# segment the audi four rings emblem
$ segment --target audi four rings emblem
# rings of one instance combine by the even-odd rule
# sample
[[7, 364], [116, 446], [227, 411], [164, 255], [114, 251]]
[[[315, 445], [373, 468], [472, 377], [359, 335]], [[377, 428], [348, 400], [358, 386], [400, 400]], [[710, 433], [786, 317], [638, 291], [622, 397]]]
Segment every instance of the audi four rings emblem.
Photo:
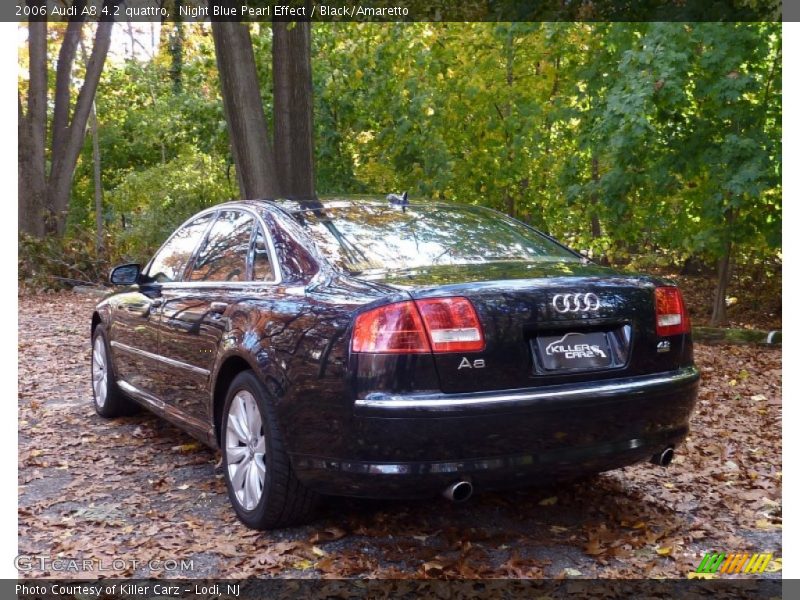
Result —
[[578, 312], [584, 312], [597, 311], [600, 306], [600, 301], [597, 295], [593, 293], [569, 293], [565, 294], [556, 294], [551, 301], [553, 306], [557, 313]]

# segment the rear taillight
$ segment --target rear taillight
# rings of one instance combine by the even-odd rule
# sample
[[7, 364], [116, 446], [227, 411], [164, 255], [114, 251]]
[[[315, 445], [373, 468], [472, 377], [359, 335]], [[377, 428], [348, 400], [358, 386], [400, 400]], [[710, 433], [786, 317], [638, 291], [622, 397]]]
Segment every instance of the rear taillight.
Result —
[[379, 307], [361, 314], [356, 318], [352, 341], [352, 352], [373, 353], [389, 353], [472, 352], [483, 350], [485, 344], [481, 327], [472, 304], [465, 297], [439, 298], [401, 302]]
[[420, 315], [413, 301], [406, 301], [379, 307], [360, 315], [356, 318], [352, 342], [352, 352], [377, 353], [428, 353], [431, 349]]
[[482, 330], [473, 306], [466, 298], [460, 297], [452, 298], [437, 298], [420, 300], [416, 302], [430, 337], [433, 352], [472, 352], [484, 350], [484, 342]]
[[676, 287], [656, 287], [655, 292], [656, 316], [656, 327], [657, 335], [662, 337], [688, 333], [690, 330], [690, 320], [680, 290]]

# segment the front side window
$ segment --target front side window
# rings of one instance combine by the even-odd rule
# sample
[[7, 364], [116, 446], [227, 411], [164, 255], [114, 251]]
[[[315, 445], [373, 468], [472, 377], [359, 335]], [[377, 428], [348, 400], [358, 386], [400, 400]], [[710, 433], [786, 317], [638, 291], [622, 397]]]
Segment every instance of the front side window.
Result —
[[250, 215], [237, 211], [222, 211], [213, 225], [197, 257], [190, 275], [190, 281], [197, 282], [241, 282], [247, 280], [247, 258], [252, 235], [253, 219]]
[[152, 261], [147, 275], [156, 282], [162, 283], [182, 281], [185, 269], [195, 249], [202, 238], [213, 216], [213, 212], [197, 218], [177, 231], [161, 249], [156, 255]]

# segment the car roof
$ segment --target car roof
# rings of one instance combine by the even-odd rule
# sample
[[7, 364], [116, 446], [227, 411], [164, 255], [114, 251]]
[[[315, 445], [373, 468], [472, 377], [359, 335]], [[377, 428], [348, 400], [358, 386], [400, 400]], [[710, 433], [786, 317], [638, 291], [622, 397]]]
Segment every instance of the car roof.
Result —
[[[367, 195], [330, 195], [307, 200], [300, 200], [278, 199], [270, 200], [266, 199], [234, 201], [218, 205], [214, 208], [230, 205], [243, 205], [255, 208], [261, 206], [276, 206], [291, 214], [313, 210], [318, 207], [317, 202], [324, 208], [331, 208], [355, 205], [370, 205], [387, 207], [391, 206], [388, 199], [384, 197]], [[443, 207], [469, 207], [472, 205], [434, 201], [426, 199], [421, 199], [409, 202], [408, 206]]]

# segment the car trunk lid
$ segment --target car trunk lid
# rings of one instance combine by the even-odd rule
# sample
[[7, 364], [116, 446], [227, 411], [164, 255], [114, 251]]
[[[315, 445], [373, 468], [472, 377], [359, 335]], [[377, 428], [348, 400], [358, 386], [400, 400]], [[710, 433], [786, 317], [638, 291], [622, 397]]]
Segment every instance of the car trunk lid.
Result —
[[606, 267], [570, 261], [566, 262], [524, 262], [437, 266], [391, 273], [381, 278], [382, 282], [405, 290], [415, 299], [461, 296], [469, 299], [478, 314], [486, 343], [483, 351], [434, 354], [442, 392], [461, 392], [523, 388], [534, 386], [612, 378], [669, 370], [678, 367], [679, 348], [660, 349], [655, 330], [653, 291], [659, 282], [649, 277], [621, 275]]

